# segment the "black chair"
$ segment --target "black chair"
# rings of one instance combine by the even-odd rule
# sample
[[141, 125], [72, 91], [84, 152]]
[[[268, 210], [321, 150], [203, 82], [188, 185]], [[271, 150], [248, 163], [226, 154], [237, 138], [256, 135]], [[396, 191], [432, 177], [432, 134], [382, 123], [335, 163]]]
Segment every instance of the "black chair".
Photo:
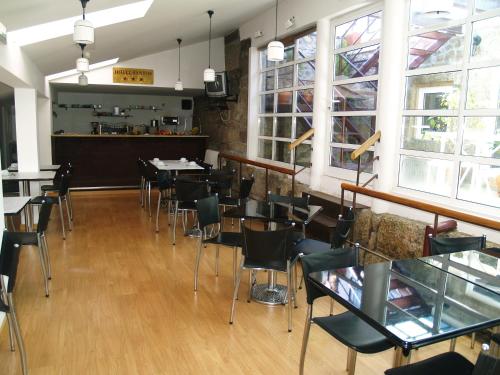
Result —
[[[72, 176], [74, 175], [74, 168], [70, 162], [63, 162], [57, 170], [54, 177], [52, 185], [42, 185], [40, 188], [42, 195], [47, 195], [47, 193], [58, 193], [60, 188], [62, 174], [68, 174]], [[70, 216], [71, 220], [73, 220], [73, 209], [71, 195], [71, 190], [69, 187], [67, 196], [68, 200]]]
[[174, 216], [173, 235], [173, 245], [175, 245], [176, 239], [176, 228], [178, 215], [180, 211], [182, 215], [182, 222], [184, 233], [186, 232], [187, 214], [189, 212], [197, 212], [195, 201], [208, 197], [208, 185], [206, 181], [197, 181], [180, 177], [175, 180], [175, 185], [176, 195]]
[[139, 157], [137, 161], [138, 172], [140, 177], [140, 183], [139, 187], [140, 191], [140, 195], [139, 200], [141, 207], [144, 207], [144, 196], [146, 183], [146, 179], [145, 174], [146, 176], [145, 167], [145, 162]]
[[49, 287], [48, 282], [51, 278], [51, 269], [48, 245], [46, 237], [46, 233], [53, 203], [53, 199], [49, 197], [40, 197], [41, 203], [38, 220], [37, 231], [35, 232], [11, 232], [11, 235], [14, 240], [22, 245], [30, 245], [38, 247], [41, 264], [42, 275], [44, 279], [45, 291], [46, 298], [49, 296]]
[[244, 225], [244, 220], [242, 220], [243, 242], [242, 255], [238, 272], [236, 278], [232, 302], [230, 317], [230, 325], [234, 320], [235, 306], [243, 269], [250, 269], [249, 301], [255, 281], [253, 271], [264, 270], [281, 272], [287, 274], [288, 318], [288, 331], [292, 332], [292, 302], [295, 306], [295, 289], [292, 284], [294, 279], [292, 275], [294, 268], [294, 263], [297, 258], [296, 254], [292, 251], [291, 240], [291, 236], [294, 225], [288, 227], [283, 229], [273, 230], [255, 231], [250, 229]]
[[242, 234], [238, 232], [225, 232], [221, 231], [221, 219], [218, 205], [219, 205], [217, 194], [195, 202], [197, 209], [199, 228], [201, 232], [196, 258], [194, 281], [194, 290], [198, 291], [198, 280], [199, 268], [203, 247], [209, 244], [216, 244], [216, 255], [215, 272], [217, 277], [219, 272], [219, 245], [233, 247], [233, 281], [236, 281], [237, 255], [237, 248], [242, 246]]
[[206, 177], [210, 184], [211, 188], [211, 193], [217, 193], [220, 197], [228, 196], [232, 196], [232, 184], [237, 170], [228, 170], [222, 169], [224, 170], [212, 170], [210, 174]]
[[300, 374], [304, 374], [304, 368], [305, 356], [310, 332], [311, 322], [316, 324], [340, 342], [348, 347], [348, 353], [347, 368], [349, 375], [353, 375], [355, 371], [356, 356], [357, 352], [369, 354], [384, 351], [394, 346], [388, 339], [373, 328], [367, 323], [350, 311], [335, 315], [331, 315], [323, 317], [313, 317], [313, 304], [316, 299], [327, 295], [313, 284], [307, 277], [310, 273], [315, 272], [338, 268], [343, 268], [357, 265], [359, 258], [359, 246], [357, 245], [353, 248], [341, 248], [326, 252], [316, 253], [301, 257], [301, 262], [305, 279], [306, 292], [308, 305], [301, 352], [300, 365]]
[[[440, 375], [444, 374], [463, 375], [496, 375], [500, 374], [500, 363], [497, 353], [490, 353], [488, 344], [483, 344], [483, 348], [478, 357], [476, 364], [474, 364], [457, 352], [447, 352], [424, 360], [416, 363], [391, 369], [385, 371], [385, 375]], [[492, 335], [492, 344], [498, 345], [500, 343], [498, 335]]]
[[171, 194], [174, 187], [174, 180], [170, 171], [160, 171], [156, 172], [157, 176], [156, 178], [158, 182], [158, 188], [159, 192], [158, 197], [156, 217], [156, 232], [159, 232], [159, 217], [160, 209], [162, 205], [166, 205], [168, 217], [167, 215], [168, 224], [170, 225], [170, 216], [172, 208], [172, 201], [175, 197]]
[[[255, 180], [253, 175], [249, 178], [244, 178], [246, 177], [241, 178], [240, 182], [239, 191], [237, 196], [221, 196], [219, 199], [219, 203], [222, 207], [224, 213], [226, 211], [226, 207], [235, 207], [240, 206], [241, 202], [249, 197]], [[231, 223], [234, 224], [234, 219], [231, 219]]]
[[195, 161], [195, 163], [199, 166], [203, 168], [203, 174], [207, 174], [207, 175], [211, 173], [213, 166], [212, 164], [207, 163], [200, 159], [196, 158]]
[[431, 233], [428, 238], [429, 244], [430, 254], [432, 255], [449, 254], [454, 252], [458, 252], [471, 250], [475, 250], [480, 251], [486, 247], [486, 236], [476, 237], [433, 237]]
[[[9, 326], [9, 333], [10, 347], [11, 351], [15, 350], [14, 338], [15, 337], [21, 358], [22, 374], [28, 375], [28, 368], [25, 349], [16, 313], [13, 297], [13, 293], [15, 286], [21, 247], [15, 240], [12, 234], [4, 231], [0, 255], [0, 282], [1, 288], [0, 311], [6, 314]], [[9, 278], [6, 286], [5, 284], [4, 275]]]
[[149, 162], [143, 161], [143, 171], [145, 184], [144, 193], [144, 198], [145, 200], [147, 195], [147, 201], [149, 216], [152, 217], [151, 204], [151, 190], [153, 185], [157, 183], [157, 171], [155, 167]]
[[[285, 196], [274, 194], [268, 191], [267, 198], [268, 203], [280, 203], [297, 207], [302, 208], [307, 208], [309, 204], [310, 195], [308, 195], [301, 197], [297, 197]], [[301, 224], [301, 231], [294, 231], [292, 235], [292, 239], [294, 243], [306, 238], [305, 237], [305, 228], [306, 230], [305, 224]]]

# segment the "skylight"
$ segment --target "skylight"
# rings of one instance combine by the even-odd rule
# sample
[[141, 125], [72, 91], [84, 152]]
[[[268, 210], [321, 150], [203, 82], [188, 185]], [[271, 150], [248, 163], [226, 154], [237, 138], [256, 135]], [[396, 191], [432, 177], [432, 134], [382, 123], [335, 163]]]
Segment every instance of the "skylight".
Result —
[[[77, 16], [50, 22], [28, 27], [21, 29], [8, 32], [7, 37], [8, 42], [19, 46], [23, 46], [72, 34], [75, 21], [81, 19], [81, 15]], [[128, 21], [144, 17], [154, 0], [143, 0], [137, 2], [93, 12], [86, 13], [86, 19], [92, 22], [93, 26], [97, 28]]]
[[[79, 74], [81, 74], [75, 69], [65, 71], [46, 76], [46, 79], [49, 81], [69, 76]], [[89, 66], [89, 71], [95, 70], [103, 67], [116, 64], [119, 60], [119, 58], [115, 58], [113, 59], [107, 60], [96, 63]]]

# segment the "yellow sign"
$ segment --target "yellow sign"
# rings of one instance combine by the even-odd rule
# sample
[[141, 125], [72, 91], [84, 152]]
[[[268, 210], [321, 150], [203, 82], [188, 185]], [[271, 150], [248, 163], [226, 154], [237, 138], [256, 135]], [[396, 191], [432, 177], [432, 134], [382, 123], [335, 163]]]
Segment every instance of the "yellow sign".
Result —
[[113, 67], [113, 83], [141, 84], [154, 84], [154, 71], [151, 69], [137, 69], [133, 68]]

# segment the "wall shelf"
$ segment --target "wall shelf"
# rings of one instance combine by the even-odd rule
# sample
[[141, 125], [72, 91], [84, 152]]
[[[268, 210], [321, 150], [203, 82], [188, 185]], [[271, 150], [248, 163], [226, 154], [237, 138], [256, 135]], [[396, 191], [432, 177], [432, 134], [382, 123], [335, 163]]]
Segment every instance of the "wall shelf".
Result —
[[98, 117], [116, 117], [125, 118], [132, 117], [132, 115], [125, 114], [123, 115], [116, 115], [111, 112], [95, 112], [94, 111], [93, 116]]

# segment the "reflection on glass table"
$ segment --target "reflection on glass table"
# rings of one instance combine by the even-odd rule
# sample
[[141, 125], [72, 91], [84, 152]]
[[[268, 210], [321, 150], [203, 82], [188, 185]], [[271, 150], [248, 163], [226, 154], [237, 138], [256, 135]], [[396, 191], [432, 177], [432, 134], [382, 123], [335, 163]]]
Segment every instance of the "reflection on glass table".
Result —
[[407, 354], [413, 349], [442, 341], [481, 329], [495, 326], [500, 323], [500, 295], [490, 290], [416, 259], [373, 264], [362, 267], [353, 267], [309, 274], [310, 279], [327, 294], [358, 315], [390, 339]]
[[[493, 292], [500, 293], [500, 259], [490, 255], [473, 250], [420, 258], [419, 260], [469, 281]], [[466, 293], [470, 292], [471, 289], [476, 287], [471, 285]]]

